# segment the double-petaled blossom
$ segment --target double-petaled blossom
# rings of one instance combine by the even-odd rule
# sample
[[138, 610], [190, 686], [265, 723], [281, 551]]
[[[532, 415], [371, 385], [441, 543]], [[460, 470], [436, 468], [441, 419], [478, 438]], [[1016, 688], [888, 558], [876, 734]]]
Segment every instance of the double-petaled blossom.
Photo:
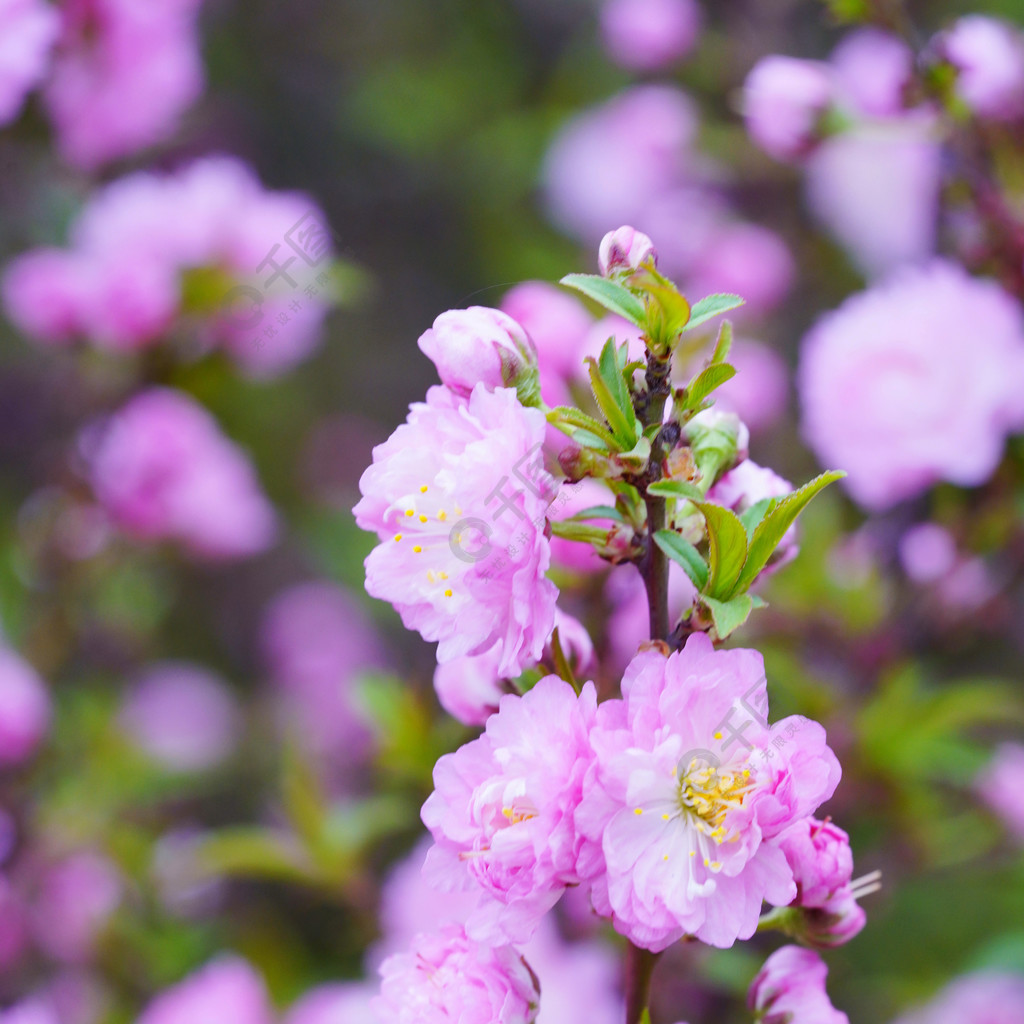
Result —
[[796, 885], [780, 841], [784, 831], [831, 796], [841, 772], [820, 725], [796, 716], [768, 726], [766, 683], [761, 655], [751, 650], [715, 651], [705, 634], [694, 634], [683, 650], [666, 657], [656, 651], [640, 652], [630, 665], [622, 682], [624, 699], [601, 704], [591, 736], [593, 754], [575, 824], [585, 840], [578, 864], [581, 876], [591, 879], [594, 907], [635, 944], [658, 952], [687, 934], [724, 948], [755, 933], [763, 900], [786, 906], [796, 895]]
[[826, 992], [827, 967], [816, 952], [796, 946], [784, 946], [769, 957], [751, 985], [748, 996], [748, 1006], [762, 1024], [849, 1024], [846, 1014], [834, 1008]]
[[243, 557], [263, 551], [275, 540], [276, 517], [245, 454], [221, 433], [213, 417], [188, 395], [170, 389], [156, 388], [141, 393], [105, 422], [86, 432], [83, 442], [90, 480], [96, 497], [110, 518], [129, 535], [144, 541], [177, 540], [197, 559], [223, 559]]
[[555, 493], [555, 481], [542, 466], [546, 419], [539, 410], [523, 408], [512, 389], [489, 390], [479, 383], [466, 402], [443, 387], [430, 388], [425, 402], [412, 405], [407, 421], [373, 452], [373, 462], [359, 481], [363, 497], [354, 510], [358, 525], [377, 534], [381, 542], [366, 559], [367, 592], [396, 606], [406, 627], [437, 643], [439, 663], [501, 645], [498, 673], [514, 677], [528, 661], [538, 661], [553, 626], [557, 589], [546, 577], [551, 549], [545, 533], [545, 512]]
[[419, 338], [418, 347], [434, 363], [443, 384], [459, 395], [466, 398], [479, 382], [492, 390], [499, 387], [527, 388], [536, 383], [537, 351], [528, 334], [518, 322], [502, 311], [485, 307], [471, 307], [467, 309], [446, 311], [436, 318], [432, 327]]
[[919, 269], [906, 269], [884, 283], [848, 299], [839, 309], [821, 318], [804, 340], [798, 381], [803, 408], [803, 434], [823, 462], [843, 468], [849, 474], [844, 482], [855, 499], [869, 509], [880, 510], [917, 495], [939, 480], [972, 487], [985, 482], [998, 465], [1007, 435], [1024, 427], [1024, 324], [1020, 305], [996, 283], [970, 277], [962, 268], [944, 260]]
[[0, 127], [16, 118], [21, 109], [26, 95], [42, 78], [45, 72], [50, 52], [59, 32], [59, 15], [56, 9], [44, 0], [0, 0]]
[[539, 1000], [535, 978], [519, 953], [509, 945], [493, 947], [472, 941], [458, 925], [448, 925], [437, 932], [421, 934], [414, 941], [411, 952], [392, 955], [381, 965], [382, 987], [375, 1008], [379, 1018], [396, 1024], [535, 1024]]
[[579, 698], [567, 682], [548, 675], [524, 696], [503, 696], [498, 713], [489, 718], [484, 735], [439, 760], [434, 771], [435, 790], [423, 806], [422, 818], [436, 840], [424, 868], [429, 882], [440, 889], [479, 889], [480, 903], [465, 924], [469, 935], [483, 942], [526, 942], [568, 885], [579, 883], [576, 862], [578, 839], [573, 817], [581, 797], [582, 780], [591, 756], [588, 734], [596, 711], [596, 690], [588, 682]]

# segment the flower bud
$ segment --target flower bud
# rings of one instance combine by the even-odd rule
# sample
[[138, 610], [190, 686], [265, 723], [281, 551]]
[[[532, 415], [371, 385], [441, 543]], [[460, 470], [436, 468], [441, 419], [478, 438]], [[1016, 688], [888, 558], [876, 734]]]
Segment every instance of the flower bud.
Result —
[[825, 988], [827, 969], [817, 953], [795, 946], [784, 946], [769, 957], [751, 985], [748, 996], [748, 1006], [762, 1024], [784, 1024], [791, 1021], [813, 1021], [817, 1024], [848, 1024], [848, 1017], [832, 1006]]
[[849, 885], [853, 870], [853, 859], [848, 834], [827, 820], [823, 821], [809, 817], [798, 822], [785, 832], [781, 840], [782, 849], [793, 873], [798, 889], [797, 904], [802, 907], [824, 907], [835, 894]]
[[856, 936], [866, 925], [866, 913], [857, 901], [852, 885], [845, 885], [821, 906], [793, 908], [795, 912], [787, 929], [788, 933], [806, 945], [821, 949], [833, 948], [844, 944]]
[[692, 450], [695, 461], [703, 479], [711, 485], [731, 468], [747, 458], [749, 443], [749, 431], [736, 414], [709, 409], [696, 415], [685, 425], [684, 435]]
[[460, 396], [468, 396], [479, 382], [491, 390], [502, 387], [516, 387], [524, 404], [536, 404], [539, 393], [536, 348], [524, 329], [508, 315], [496, 309], [477, 306], [462, 310], [450, 310], [438, 316], [432, 327], [419, 338], [418, 344], [421, 351], [433, 361], [443, 384]]
[[629, 226], [624, 226], [605, 235], [599, 247], [599, 268], [602, 276], [609, 277], [615, 274], [631, 274], [637, 272], [646, 264], [657, 266], [657, 254], [650, 237]]

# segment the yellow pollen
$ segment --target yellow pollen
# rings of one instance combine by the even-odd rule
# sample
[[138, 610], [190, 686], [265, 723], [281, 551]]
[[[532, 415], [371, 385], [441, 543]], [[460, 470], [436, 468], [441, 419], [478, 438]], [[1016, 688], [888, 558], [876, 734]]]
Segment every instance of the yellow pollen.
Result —
[[666, 821], [670, 820], [670, 814], [666, 813], [662, 815], [662, 819]]
[[421, 553], [423, 549], [421, 545], [414, 545], [412, 550], [416, 553]]
[[428, 581], [432, 583], [436, 581], [436, 575], [433, 570], [428, 570], [427, 577]]
[[667, 862], [669, 860], [669, 856], [667, 854], [663, 856], [663, 860]]
[[716, 861], [712, 861], [710, 867], [714, 870], [719, 870], [722, 866], [720, 862]]
[[719, 731], [714, 733], [714, 739], [719, 740], [723, 738], [723, 733]]
[[641, 815], [643, 812], [642, 808], [636, 808], [634, 812], [637, 815]]
[[690, 858], [691, 857], [695, 857], [696, 855], [696, 851], [691, 850], [689, 853]]
[[413, 517], [415, 514], [414, 510], [410, 509], [408, 509], [404, 514], [408, 517]]
[[428, 521], [428, 517], [424, 514], [420, 514], [419, 519], [421, 523], [425, 523]]
[[705, 867], [710, 866], [710, 861], [708, 858], [704, 858], [703, 863]]
[[394, 541], [396, 542], [400, 542], [401, 541], [403, 536], [401, 533], [397, 533], [394, 537]]
[[447, 514], [445, 510], [439, 510], [437, 517], [439, 521], [445, 521], [447, 517]]
[[428, 489], [428, 485], [422, 485], [420, 488], [420, 492], [423, 493], [427, 493]]
[[751, 774], [750, 770], [745, 768], [742, 772], [743, 777], [745, 778], [749, 778]]
[[440, 579], [445, 580], [449, 579], [448, 578], [448, 574], [444, 571], [440, 571], [438, 575]]
[[446, 589], [444, 592], [444, 596], [451, 598], [454, 592], [450, 589]]

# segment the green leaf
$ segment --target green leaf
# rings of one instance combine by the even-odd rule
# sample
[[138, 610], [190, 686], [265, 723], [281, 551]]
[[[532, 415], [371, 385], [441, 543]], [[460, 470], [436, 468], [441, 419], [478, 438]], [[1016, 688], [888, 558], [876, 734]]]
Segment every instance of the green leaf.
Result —
[[587, 508], [569, 517], [569, 521], [579, 521], [591, 519], [608, 519], [620, 522], [625, 522], [625, 518], [620, 510], [612, 506], [602, 505], [595, 505]]
[[777, 499], [765, 498], [754, 504], [739, 515], [740, 520], [743, 525], [748, 537], [748, 545], [756, 528], [775, 503]]
[[702, 603], [707, 607], [711, 614], [715, 629], [720, 639], [724, 639], [744, 623], [749, 616], [754, 606], [752, 597], [747, 594], [742, 594], [727, 601], [721, 601], [708, 597], [702, 597]]
[[570, 436], [573, 440], [585, 447], [604, 453], [618, 449], [619, 445], [605, 429], [600, 435], [586, 429], [579, 428], [574, 430]]
[[581, 428], [603, 439], [607, 447], [615, 447], [615, 439], [605, 426], [592, 417], [580, 410], [573, 407], [558, 406], [548, 412], [548, 420], [557, 426], [560, 422], [570, 426]]
[[686, 499], [696, 502], [704, 502], [705, 496], [698, 487], [688, 481], [678, 480], [660, 480], [647, 486], [647, 493], [659, 497], [674, 499]]
[[617, 347], [614, 338], [609, 338], [602, 349], [599, 359], [599, 367], [602, 377], [608, 386], [617, 404], [628, 420], [635, 420], [635, 415], [628, 387], [624, 378], [621, 365], [625, 362], [625, 345], [621, 353]]
[[731, 322], [726, 320], [722, 322], [714, 351], [711, 360], [712, 364], [724, 363], [728, 357], [731, 350], [733, 338], [733, 330]]
[[605, 308], [623, 317], [635, 325], [644, 328], [646, 320], [645, 310], [642, 303], [631, 291], [622, 285], [596, 275], [571, 274], [562, 278], [560, 283], [582, 293]]
[[590, 525], [571, 519], [550, 521], [551, 532], [554, 536], [573, 541], [602, 544], [608, 540], [609, 528]]
[[637, 441], [637, 434], [635, 430], [635, 415], [631, 407], [627, 411], [620, 406], [615, 394], [603, 376], [598, 362], [592, 357], [587, 357], [587, 362], [592, 391], [616, 441], [616, 446], [625, 450], [633, 449]]
[[720, 293], [705, 297], [694, 305], [691, 310], [691, 318], [684, 329], [687, 333], [714, 317], [743, 305], [745, 301], [739, 295]]
[[767, 563], [787, 531], [811, 500], [827, 486], [847, 474], [840, 471], [831, 471], [822, 474], [779, 501], [757, 526], [751, 539], [745, 562], [733, 589], [726, 596], [747, 590]]
[[670, 530], [659, 530], [654, 535], [654, 541], [667, 556], [681, 566], [699, 591], [707, 584], [709, 572], [708, 566], [695, 547], [675, 532]]
[[697, 375], [686, 388], [686, 408], [696, 408], [716, 389], [736, 375], [736, 369], [727, 363], [712, 363]]
[[691, 309], [685, 297], [672, 284], [660, 285], [650, 284], [646, 289], [653, 299], [656, 305], [649, 308], [649, 318], [651, 322], [652, 335], [658, 335], [663, 343], [670, 344], [683, 330], [690, 319]]
[[742, 523], [731, 510], [711, 503], [696, 503], [706, 521], [709, 539], [710, 575], [706, 592], [710, 597], [726, 599], [731, 595], [743, 567], [747, 552], [747, 537]]

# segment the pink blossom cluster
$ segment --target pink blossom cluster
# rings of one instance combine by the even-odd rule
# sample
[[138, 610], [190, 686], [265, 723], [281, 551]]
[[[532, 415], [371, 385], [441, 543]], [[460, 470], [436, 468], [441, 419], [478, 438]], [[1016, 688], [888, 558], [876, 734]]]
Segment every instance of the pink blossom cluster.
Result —
[[1017, 383], [1024, 378], [1024, 318], [1019, 303], [994, 282], [971, 277], [957, 264], [937, 260], [919, 269], [905, 269], [872, 288], [847, 299], [839, 309], [822, 317], [803, 340], [798, 382], [803, 411], [802, 434], [823, 463], [841, 467], [849, 474], [844, 482], [852, 496], [867, 509], [881, 510], [916, 496], [940, 480], [972, 487], [987, 481], [1000, 461], [1007, 436], [1024, 429], [1024, 395]]
[[201, 94], [205, 78], [200, 54], [197, 21], [202, 0], [65, 0], [55, 7], [40, 0], [0, 0], [0, 125], [12, 120], [18, 113], [28, 91], [42, 85], [43, 102], [56, 130], [59, 151], [71, 165], [90, 171], [166, 139], [176, 130], [185, 111]]
[[683, 283], [683, 292], [697, 296], [716, 292], [739, 293], [746, 299], [745, 313], [755, 315], [770, 312], [786, 297], [795, 276], [794, 263], [786, 245], [773, 230], [741, 220], [715, 185], [716, 169], [696, 146], [699, 118], [695, 104], [685, 92], [670, 85], [643, 85], [630, 88], [568, 122], [553, 141], [545, 158], [543, 181], [547, 204], [556, 223], [573, 236], [595, 245], [612, 224], [630, 224], [659, 239], [658, 255], [661, 272]]
[[248, 456], [221, 433], [215, 419], [189, 395], [171, 389], [155, 388], [139, 393], [109, 419], [86, 430], [82, 440], [87, 475], [97, 500], [113, 523], [130, 536], [145, 542], [176, 541], [194, 558], [216, 560], [246, 557], [263, 551], [273, 543], [277, 528], [276, 513], [262, 491]]
[[16, 259], [6, 269], [1, 290], [8, 317], [27, 337], [46, 345], [64, 345], [81, 340], [107, 352], [130, 353], [173, 341], [189, 356], [222, 346], [245, 370], [262, 376], [277, 373], [307, 357], [320, 342], [322, 324], [330, 302], [325, 274], [328, 242], [323, 215], [300, 194], [267, 192], [243, 162], [227, 157], [203, 158], [173, 173], [136, 172], [96, 192], [72, 225], [68, 248], [38, 248]]

